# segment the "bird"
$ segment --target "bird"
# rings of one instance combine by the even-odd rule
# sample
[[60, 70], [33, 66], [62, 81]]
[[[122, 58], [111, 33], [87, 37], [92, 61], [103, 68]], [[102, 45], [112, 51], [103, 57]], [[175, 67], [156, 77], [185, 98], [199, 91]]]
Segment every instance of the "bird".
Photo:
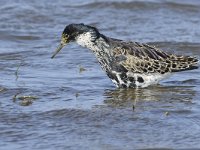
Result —
[[62, 31], [61, 41], [58, 47], [54, 53], [51, 58], [54, 58], [60, 50], [70, 42], [76, 42], [79, 46], [85, 47], [89, 49], [93, 52], [97, 59], [101, 67], [106, 73], [107, 75], [118, 88], [142, 88], [147, 87], [151, 85], [158, 84], [162, 80], [166, 78], [173, 73], [188, 70], [198, 69], [198, 60], [197, 56], [188, 56], [172, 54], [150, 45], [144, 43], [128, 41], [125, 41], [118, 39], [108, 37], [103, 34], [101, 34], [97, 28], [92, 26], [81, 23], [74, 24], [74, 23], [66, 26], [63, 32]]

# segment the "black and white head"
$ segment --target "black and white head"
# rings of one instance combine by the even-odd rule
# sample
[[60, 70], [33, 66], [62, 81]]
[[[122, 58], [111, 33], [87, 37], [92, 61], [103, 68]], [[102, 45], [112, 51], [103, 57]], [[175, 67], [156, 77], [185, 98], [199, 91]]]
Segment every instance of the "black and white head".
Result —
[[61, 37], [61, 40], [60, 44], [51, 58], [54, 58], [57, 53], [66, 45], [70, 42], [76, 42], [80, 45], [84, 47], [88, 47], [88, 48], [98, 39], [100, 34], [99, 34], [98, 30], [94, 27], [88, 25], [80, 24], [69, 24], [71, 25], [67, 25], [64, 30]]

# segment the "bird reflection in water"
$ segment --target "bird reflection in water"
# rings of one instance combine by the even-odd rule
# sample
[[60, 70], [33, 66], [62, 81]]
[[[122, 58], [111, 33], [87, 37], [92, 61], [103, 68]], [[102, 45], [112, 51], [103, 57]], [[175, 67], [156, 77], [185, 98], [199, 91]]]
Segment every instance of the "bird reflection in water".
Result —
[[123, 107], [121, 108], [127, 107], [131, 108], [132, 106], [133, 110], [139, 107], [147, 108], [150, 107], [167, 107], [177, 107], [173, 105], [175, 104], [173, 103], [192, 103], [193, 99], [195, 99], [196, 92], [193, 88], [192, 86], [167, 86], [155, 85], [157, 86], [152, 86], [148, 88], [126, 89], [106, 90], [104, 94], [105, 98], [104, 103], [109, 106], [112, 107]]

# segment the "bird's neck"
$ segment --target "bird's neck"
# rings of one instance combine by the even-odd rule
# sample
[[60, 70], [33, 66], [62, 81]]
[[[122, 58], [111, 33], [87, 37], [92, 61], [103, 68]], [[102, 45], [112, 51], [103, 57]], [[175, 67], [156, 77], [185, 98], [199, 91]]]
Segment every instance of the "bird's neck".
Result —
[[85, 32], [87, 33], [80, 34], [80, 35], [76, 37], [76, 40], [77, 44], [78, 44], [83, 47], [86, 47], [90, 49], [92, 47], [93, 43], [92, 40], [93, 42], [93, 38], [91, 33], [89, 32]]
[[88, 32], [86, 33], [81, 35], [76, 38], [76, 41], [80, 46], [85, 47], [89, 49], [95, 54], [97, 58], [102, 57], [110, 57], [110, 48], [109, 48], [110, 46], [108, 42], [107, 37], [103, 36], [105, 35], [100, 34], [98, 38], [94, 37], [93, 36], [93, 35]]
[[101, 65], [101, 66], [105, 71], [109, 69], [110, 65], [112, 62], [112, 55], [110, 50], [111, 50], [107, 37], [101, 34], [100, 34], [98, 38], [94, 38], [88, 33], [84, 34], [86, 35], [82, 35], [77, 38], [76, 41], [80, 46], [85, 47], [91, 50], [95, 55], [97, 59]]

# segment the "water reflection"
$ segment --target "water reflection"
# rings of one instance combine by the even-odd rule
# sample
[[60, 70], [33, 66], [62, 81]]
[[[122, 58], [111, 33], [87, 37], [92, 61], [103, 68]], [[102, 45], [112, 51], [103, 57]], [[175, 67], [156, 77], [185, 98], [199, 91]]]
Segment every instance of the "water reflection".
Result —
[[158, 104], [162, 103], [164, 104], [185, 102], [183, 103], [191, 103], [195, 96], [196, 92], [193, 88], [193, 86], [177, 86], [155, 85], [157, 86], [152, 86], [147, 88], [139, 89], [122, 89], [110, 90], [106, 90], [104, 94], [105, 98], [104, 103], [109, 106], [114, 107], [128, 107], [132, 106], [137, 107], [137, 104], [151, 102], [157, 102]]

